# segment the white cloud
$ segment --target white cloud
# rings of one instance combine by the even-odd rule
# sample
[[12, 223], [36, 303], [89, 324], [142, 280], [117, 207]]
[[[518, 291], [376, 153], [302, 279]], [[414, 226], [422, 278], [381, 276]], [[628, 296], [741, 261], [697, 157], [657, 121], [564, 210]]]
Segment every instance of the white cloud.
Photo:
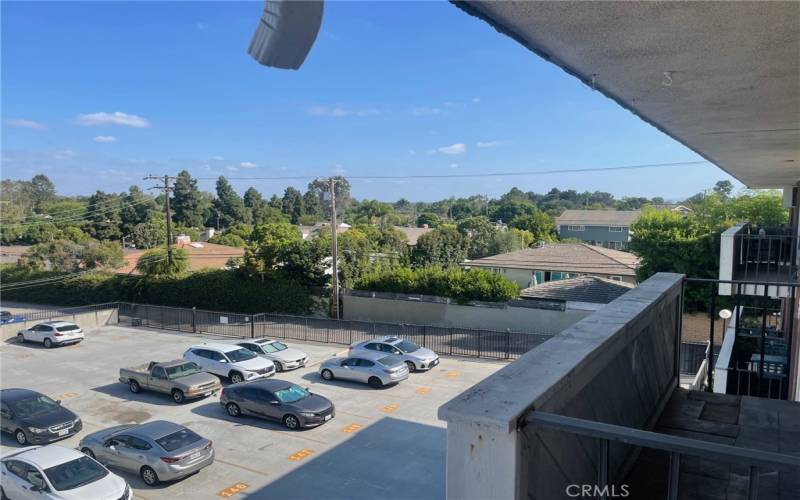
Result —
[[249, 169], [254, 168], [256, 168], [257, 165], [256, 164], [251, 162], [245, 161], [246, 162], [241, 162], [239, 165], [240, 167]]
[[113, 136], [105, 136], [101, 135], [99, 136], [95, 136], [93, 140], [96, 142], [101, 143], [113, 143], [117, 142], [117, 138]]
[[311, 116], [330, 117], [334, 117], [339, 118], [349, 116], [365, 117], [380, 114], [379, 110], [373, 108], [369, 108], [352, 110], [337, 106], [312, 106], [305, 111]]
[[82, 114], [78, 116], [77, 120], [79, 124], [88, 126], [105, 125], [113, 125], [128, 126], [136, 128], [146, 128], [150, 126], [149, 121], [142, 117], [117, 111], [112, 113], [102, 112], [86, 114]]
[[223, 161], [224, 159], [224, 157], [222, 156], [215, 156], [211, 159], [218, 161]]
[[411, 110], [412, 115], [417, 116], [426, 116], [439, 115], [443, 113], [443, 109], [436, 107], [418, 107]]
[[229, 165], [225, 167], [227, 171], [235, 172], [239, 171], [239, 168], [233, 165]]
[[6, 121], [6, 125], [10, 127], [19, 128], [27, 128], [37, 130], [47, 130], [47, 127], [43, 124], [32, 120], [22, 119], [11, 119]]
[[342, 174], [346, 171], [341, 164], [336, 164], [335, 167], [335, 172], [338, 174]]
[[462, 143], [458, 143], [448, 146], [444, 146], [437, 149], [437, 151], [443, 154], [452, 155], [456, 155], [463, 154], [466, 150], [466, 146]]
[[502, 140], [497, 140], [493, 141], [480, 141], [475, 144], [479, 148], [492, 148], [508, 144], [510, 143], [510, 141]]
[[71, 159], [77, 155], [77, 152], [68, 149], [66, 150], [55, 151], [53, 154], [53, 158], [61, 160], [67, 159]]

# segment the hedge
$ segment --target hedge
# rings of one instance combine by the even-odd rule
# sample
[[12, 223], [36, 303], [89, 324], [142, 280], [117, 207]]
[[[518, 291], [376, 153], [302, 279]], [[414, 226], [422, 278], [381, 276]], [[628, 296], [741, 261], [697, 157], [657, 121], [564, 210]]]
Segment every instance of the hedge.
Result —
[[[295, 314], [308, 314], [315, 309], [317, 301], [311, 292], [299, 284], [283, 279], [267, 279], [263, 282], [244, 277], [232, 270], [211, 270], [197, 272], [179, 277], [150, 278], [141, 276], [130, 276], [99, 272], [83, 274], [57, 283], [2, 291], [3, 300], [70, 306], [119, 301], [235, 312], [252, 314], [264, 312]], [[58, 275], [51, 272], [26, 272], [20, 268], [3, 266], [2, 273], [3, 285]]]
[[369, 273], [357, 281], [354, 288], [362, 290], [401, 293], [411, 293], [449, 297], [460, 303], [466, 303], [471, 301], [504, 302], [518, 297], [519, 291], [517, 284], [500, 275], [481, 269], [464, 270], [456, 267], [446, 268], [429, 266], [418, 268], [399, 268]]

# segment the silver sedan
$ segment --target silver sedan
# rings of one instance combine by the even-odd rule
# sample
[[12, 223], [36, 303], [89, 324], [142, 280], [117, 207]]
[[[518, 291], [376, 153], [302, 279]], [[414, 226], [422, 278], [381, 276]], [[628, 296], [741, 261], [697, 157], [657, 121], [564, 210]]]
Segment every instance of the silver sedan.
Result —
[[175, 480], [193, 473], [213, 463], [215, 454], [211, 441], [178, 424], [166, 421], [154, 421], [143, 424], [116, 426], [87, 435], [79, 442], [79, 450], [107, 466], [138, 474], [148, 486], [153, 486], [162, 481]]
[[366, 383], [375, 388], [396, 384], [409, 377], [409, 369], [400, 357], [380, 352], [360, 352], [345, 358], [335, 357], [324, 362], [320, 366], [319, 373], [324, 380], [340, 379]]

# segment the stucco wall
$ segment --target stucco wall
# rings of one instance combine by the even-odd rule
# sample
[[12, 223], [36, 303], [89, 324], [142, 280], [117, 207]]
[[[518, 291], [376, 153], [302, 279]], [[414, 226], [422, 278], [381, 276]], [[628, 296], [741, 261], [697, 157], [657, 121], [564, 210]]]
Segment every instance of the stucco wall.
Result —
[[28, 321], [17, 323], [0, 325], [0, 333], [3, 341], [14, 338], [20, 330], [26, 329], [34, 325], [47, 321], [67, 321], [72, 322], [78, 325], [86, 332], [108, 324], [117, 324], [117, 309], [106, 309], [106, 310], [86, 312], [82, 313], [64, 315], [45, 320]]
[[538, 333], [557, 333], [570, 326], [592, 313], [592, 310], [572, 309], [557, 311], [504, 305], [497, 307], [464, 305], [428, 302], [343, 295], [343, 319], [353, 320], [455, 327], [501, 331], [507, 330]]
[[623, 228], [622, 232], [613, 232], [609, 230], [609, 226], [585, 226], [585, 231], [570, 231], [567, 225], [559, 225], [559, 234], [562, 239], [573, 238], [583, 241], [618, 241], [623, 243], [623, 248], [627, 248], [627, 245], [630, 240], [630, 231], [628, 227]]

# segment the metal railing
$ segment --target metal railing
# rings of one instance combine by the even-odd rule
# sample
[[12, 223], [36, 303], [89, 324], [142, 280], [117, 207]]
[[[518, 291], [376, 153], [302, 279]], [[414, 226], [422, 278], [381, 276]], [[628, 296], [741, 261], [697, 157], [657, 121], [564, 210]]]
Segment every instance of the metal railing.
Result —
[[734, 270], [734, 277], [743, 281], [756, 280], [773, 282], [778, 281], [793, 281], [797, 270], [796, 261], [798, 238], [785, 231], [777, 229], [767, 231], [762, 234], [741, 232], [734, 236], [735, 259]]
[[95, 304], [83, 306], [30, 311], [17, 314], [13, 316], [22, 316], [25, 322], [44, 321], [65, 316], [110, 309], [117, 309], [117, 303], [104, 303], [102, 304]]
[[515, 359], [550, 338], [553, 334], [513, 331], [497, 331], [423, 325], [371, 322], [261, 313], [252, 315], [163, 306], [126, 303], [119, 303], [119, 322], [133, 326], [243, 338], [268, 337], [272, 338], [345, 345], [382, 336], [398, 336], [414, 342], [439, 354], [496, 359]]
[[716, 463], [721, 461], [735, 465], [749, 466], [748, 500], [757, 500], [761, 469], [773, 470], [787, 466], [800, 468], [800, 456], [782, 454], [749, 448], [744, 448], [708, 441], [704, 441], [571, 417], [538, 411], [531, 411], [524, 420], [523, 424], [536, 425], [591, 438], [599, 441], [597, 461], [597, 483], [599, 494], [597, 498], [604, 500], [608, 499], [610, 442], [614, 442], [664, 451], [670, 454], [667, 489], [667, 499], [677, 500], [682, 456], [687, 455], [709, 459]]

